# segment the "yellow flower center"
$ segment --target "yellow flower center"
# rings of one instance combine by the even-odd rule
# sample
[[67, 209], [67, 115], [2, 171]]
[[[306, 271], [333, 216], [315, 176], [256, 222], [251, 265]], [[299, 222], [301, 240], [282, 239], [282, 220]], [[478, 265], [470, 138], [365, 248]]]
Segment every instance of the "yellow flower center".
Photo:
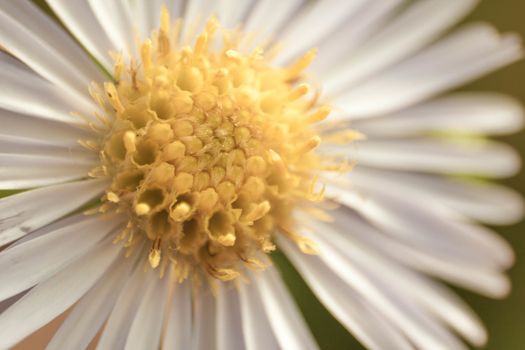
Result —
[[130, 61], [127, 65], [121, 56], [116, 57], [115, 80], [92, 94], [106, 114], [100, 118], [108, 127], [101, 132], [100, 151], [102, 165], [92, 172], [93, 176], [110, 176], [112, 180], [99, 211], [126, 212], [129, 218], [128, 226], [115, 240], [125, 240], [130, 251], [145, 244], [149, 250], [149, 263], [152, 268], [174, 264], [182, 281], [192, 272], [204, 271], [216, 278], [229, 281], [239, 275], [243, 264], [257, 267], [262, 265], [260, 257], [273, 250], [272, 236], [277, 229], [296, 242], [304, 252], [313, 252], [311, 243], [293, 233], [293, 210], [322, 200], [322, 192], [315, 192], [315, 173], [324, 167], [322, 159], [313, 152], [321, 141], [313, 125], [327, 116], [331, 110], [326, 106], [317, 106], [316, 97], [308, 97], [308, 85], [299, 83], [302, 72], [313, 59], [315, 52], [310, 51], [289, 68], [273, 68], [260, 48], [245, 56], [236, 49], [235, 35], [224, 34], [223, 48], [216, 49], [218, 25], [212, 18], [191, 48], [178, 42], [180, 25], [171, 26], [168, 12], [163, 10], [160, 30], [140, 46], [140, 62]]

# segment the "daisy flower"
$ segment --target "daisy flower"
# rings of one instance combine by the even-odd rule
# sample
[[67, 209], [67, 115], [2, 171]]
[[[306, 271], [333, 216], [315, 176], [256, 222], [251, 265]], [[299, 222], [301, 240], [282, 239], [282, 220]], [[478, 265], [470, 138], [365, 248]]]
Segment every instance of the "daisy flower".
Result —
[[522, 199], [513, 191], [480, 179], [512, 176], [520, 168], [517, 154], [509, 147], [483, 137], [516, 131], [522, 126], [522, 109], [514, 99], [494, 93], [442, 93], [521, 58], [523, 49], [516, 35], [501, 34], [485, 23], [466, 24], [445, 34], [475, 6], [475, 0], [434, 0], [407, 2], [399, 0], [310, 1], [172, 0], [46, 0], [64, 28], [26, 0], [0, 1], [0, 44], [6, 51], [0, 55], [0, 163], [0, 189], [27, 190], [0, 200], [0, 346], [8, 349], [67, 310], [69, 314], [48, 345], [47, 349], [83, 349], [99, 334], [98, 349], [313, 349], [318, 347], [271, 259], [277, 248], [287, 256], [322, 303], [349, 332], [370, 349], [465, 349], [464, 341], [479, 347], [486, 342], [486, 332], [475, 314], [438, 279], [491, 297], [503, 297], [510, 288], [504, 271], [513, 263], [513, 252], [506, 242], [481, 224], [507, 224], [522, 218]]

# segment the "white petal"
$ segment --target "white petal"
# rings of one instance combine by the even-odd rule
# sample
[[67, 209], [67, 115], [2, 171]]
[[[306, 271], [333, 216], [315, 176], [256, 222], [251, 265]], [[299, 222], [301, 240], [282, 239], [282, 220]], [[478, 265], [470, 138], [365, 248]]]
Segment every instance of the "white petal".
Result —
[[226, 28], [232, 28], [243, 23], [245, 18], [249, 13], [250, 8], [254, 5], [255, 0], [245, 0], [241, 1], [235, 0], [222, 0], [219, 5], [218, 12], [218, 17], [221, 24]]
[[24, 243], [34, 239], [48, 234], [48, 233], [56, 231], [68, 226], [75, 225], [88, 217], [82, 213], [76, 213], [62, 218], [27, 234], [21, 238], [12, 243], [5, 247], [6, 251]]
[[[508, 267], [513, 261], [512, 249], [501, 238], [484, 227], [462, 222], [458, 222], [442, 216], [441, 211], [430, 202], [424, 206], [411, 202], [410, 198], [403, 196], [394, 196], [374, 190], [355, 188], [356, 193], [344, 192], [339, 198], [342, 204], [353, 207], [386, 233], [393, 235], [410, 244], [414, 244], [437, 252], [441, 251], [448, 256], [449, 261], [465, 262], [468, 266], [479, 266], [478, 270], [482, 270], [482, 267], [501, 268]], [[333, 188], [329, 188], [328, 192], [333, 194]]]
[[106, 240], [88, 254], [73, 263], [67, 268], [61, 271], [51, 278], [41, 283], [28, 292], [25, 296], [0, 315], [0, 348], [9, 348], [65, 311], [86, 293], [96, 282], [121, 252], [121, 247]]
[[473, 345], [480, 347], [486, 344], [488, 337], [487, 333], [481, 321], [467, 305], [452, 291], [429, 279], [425, 279], [421, 278], [419, 282], [421, 283], [420, 290], [413, 291], [419, 293], [417, 297], [421, 299], [423, 304], [433, 313], [449, 325]]
[[209, 17], [216, 14], [219, 7], [219, 1], [207, 0], [191, 0], [187, 1], [184, 13], [184, 23], [182, 34], [182, 39], [184, 43], [191, 44], [195, 36], [200, 33]]
[[112, 43], [112, 47], [116, 48], [118, 53], [126, 54], [130, 53], [134, 54], [136, 49], [134, 35], [138, 33], [139, 28], [134, 27], [132, 20], [131, 11], [128, 2], [124, 0], [104, 1], [106, 0], [88, 0], [89, 5], [99, 23]]
[[521, 58], [523, 54], [520, 40], [514, 35], [499, 36], [493, 29], [485, 25], [472, 25], [451, 35], [446, 39], [434, 45], [417, 55], [346, 91], [336, 98], [334, 102], [341, 110], [337, 113], [333, 114], [332, 119], [343, 118], [362, 118], [369, 117], [383, 113], [390, 113], [417, 103], [446, 90], [454, 88], [507, 65]]
[[164, 311], [167, 303], [167, 299], [169, 283], [174, 283], [168, 278], [159, 279], [158, 271], [150, 271], [153, 277], [149, 282], [136, 313], [127, 338], [125, 349], [130, 350], [155, 349], [159, 348], [161, 334], [164, 317]]
[[475, 266], [459, 265], [455, 262], [443, 260], [443, 257], [437, 257], [428, 252], [413, 248], [407, 245], [400, 245], [390, 242], [381, 242], [384, 246], [384, 250], [390, 250], [390, 254], [397, 259], [405, 264], [421, 271], [424, 271], [434, 276], [438, 277], [451, 283], [491, 298], [504, 298], [509, 294], [511, 287], [510, 279], [499, 271], [485, 270], [480, 270]]
[[228, 283], [220, 282], [217, 294], [217, 318], [216, 322], [217, 350], [242, 350], [246, 348], [242, 329], [243, 321], [241, 317], [239, 296], [236, 287], [233, 283]]
[[5, 59], [6, 54], [0, 54], [0, 88], [2, 92], [0, 95], [0, 108], [10, 110], [18, 113], [30, 115], [56, 121], [79, 124], [82, 120], [71, 115], [71, 112], [82, 112], [67, 96], [56, 87], [19, 63], [14, 63]]
[[33, 190], [17, 194], [0, 199], [0, 246], [7, 244], [68, 214], [85, 204], [90, 200], [100, 195], [107, 186], [106, 181], [96, 180], [90, 180], [57, 185]]
[[83, 255], [93, 246], [122, 223], [118, 220], [107, 222], [97, 216], [90, 218], [78, 218], [78, 222], [67, 226], [61, 227], [41, 236], [15, 246], [0, 253], [0, 300], [4, 300], [23, 291], [44, 280], [63, 268], [73, 260]]
[[18, 1], [3, 1], [0, 10], [0, 42], [5, 48], [23, 61], [34, 70], [50, 81], [63, 88], [65, 93], [78, 104], [80, 110], [88, 110], [94, 105], [88, 94], [88, 86], [93, 81], [104, 81], [103, 75], [85, 53], [61, 28], [46, 15], [36, 8], [30, 1], [22, 0]]
[[359, 240], [366, 243], [382, 254], [391, 257], [416, 270], [424, 271], [453, 283], [490, 297], [502, 297], [508, 293], [510, 286], [509, 280], [499, 271], [492, 271], [479, 265], [468, 265], [458, 261], [457, 253], [446, 257], [447, 252], [440, 249], [429, 249], [412, 244], [408, 241], [400, 241], [392, 238], [388, 232], [380, 232], [374, 225], [374, 220], [367, 220], [352, 211], [348, 210], [344, 216], [347, 227], [354, 227], [352, 234], [358, 236]]
[[[348, 220], [336, 220], [345, 214], [344, 211], [338, 211], [335, 222], [329, 225], [318, 223], [309, 222], [313, 230], [307, 232], [317, 242], [322, 242], [326, 251], [321, 252], [321, 258], [326, 261], [330, 260], [334, 251], [338, 254], [343, 254], [344, 264], [349, 264], [363, 270], [365, 274], [373, 275], [376, 279], [386, 283], [390, 293], [398, 298], [409, 300], [415, 300], [423, 308], [428, 308], [430, 312], [443, 319], [473, 343], [477, 345], [483, 345], [486, 341], [487, 335], [480, 321], [467, 306], [448, 290], [417, 273], [413, 272], [362, 243], [351, 232], [348, 228]], [[337, 274], [345, 268], [340, 264], [340, 268], [333, 271]]]
[[361, 119], [355, 120], [352, 124], [353, 128], [362, 132], [370, 138], [377, 136], [382, 137], [391, 137], [408, 136], [436, 132], [441, 133], [458, 132], [462, 133], [499, 135], [518, 131], [524, 126], [524, 111], [520, 102], [507, 96], [490, 93], [458, 93], [441, 98], [389, 115], [377, 118]]
[[162, 6], [166, 6], [169, 12], [170, 17], [173, 21], [182, 16], [183, 9], [185, 5], [185, 0], [178, 0], [174, 1], [166, 0], [136, 0], [131, 5], [133, 19], [133, 23], [137, 23], [140, 28], [142, 38], [150, 37], [152, 30], [158, 30], [160, 26], [160, 15]]
[[64, 158], [47, 156], [2, 154], [0, 152], [0, 162], [3, 166], [0, 169], [0, 189], [20, 189], [44, 186], [76, 180], [87, 177], [88, 172], [96, 166], [96, 159], [92, 159], [88, 158], [84, 159]]
[[239, 295], [242, 318], [242, 328], [245, 335], [245, 344], [247, 350], [257, 350], [278, 349], [279, 345], [270, 324], [269, 317], [265, 312], [258, 288], [254, 283], [241, 283], [239, 286]]
[[24, 291], [3, 301], [0, 302], [0, 314], [2, 313], [12, 305], [22, 298], [28, 291]]
[[19, 70], [27, 72], [31, 72], [31, 69], [21, 61], [7, 52], [8, 51], [1, 50], [0, 53], [0, 61], [7, 66], [12, 67]]
[[56, 332], [48, 345], [45, 350], [78, 349], [86, 349], [101, 327], [111, 311], [116, 300], [132, 267], [132, 259], [117, 259], [102, 278], [95, 284], [77, 304]]
[[304, 0], [289, 0], [285, 1], [277, 0], [260, 0], [255, 3], [254, 8], [248, 17], [243, 30], [247, 33], [252, 33], [257, 36], [259, 41], [263, 42], [268, 39], [273, 38], [278, 34], [289, 18], [298, 12], [301, 7], [305, 2]]
[[13, 156], [16, 155], [29, 156], [38, 156], [56, 158], [67, 160], [68, 159], [73, 159], [76, 161], [79, 159], [91, 159], [92, 161], [96, 161], [97, 157], [96, 153], [83, 148], [80, 144], [74, 145], [70, 147], [64, 147], [46, 144], [16, 137], [12, 137], [0, 135], [0, 150], [2, 150], [2, 154]]
[[216, 341], [217, 337], [216, 332], [217, 327], [216, 324], [216, 302], [215, 297], [211, 292], [210, 288], [201, 286], [195, 299], [194, 308], [194, 329], [191, 350], [209, 350], [216, 349]]
[[341, 146], [323, 145], [321, 149], [323, 153], [334, 154], [334, 153], [355, 161], [362, 165], [387, 169], [409, 171], [435, 172], [445, 174], [461, 174], [476, 175], [486, 177], [508, 177], [517, 173], [520, 168], [520, 158], [516, 151], [507, 145], [493, 141], [475, 140], [446, 140], [417, 138], [410, 139], [368, 140], [357, 145]]
[[388, 1], [378, 0], [368, 0], [360, 7], [358, 11], [345, 22], [344, 25], [331, 34], [329, 38], [318, 43], [319, 47], [318, 56], [311, 65], [311, 69], [320, 77], [324, 76], [332, 68], [344, 63], [351, 58], [353, 53], [375, 33], [381, 28], [386, 25], [385, 22], [392, 16], [394, 12], [402, 4], [404, 0], [392, 0]]
[[367, 299], [359, 294], [334, 275], [326, 265], [318, 258], [304, 255], [288, 242], [284, 240], [278, 239], [279, 246], [293, 263], [312, 290], [324, 305], [345, 327], [348, 331], [352, 333], [367, 347], [374, 350], [391, 349], [413, 349], [412, 345], [402, 336], [401, 331], [388, 322], [384, 317], [368, 303]]
[[167, 326], [163, 341], [163, 348], [168, 349], [190, 349], [192, 336], [192, 326], [193, 322], [192, 309], [191, 284], [190, 282], [184, 282], [177, 285], [173, 294], [171, 304], [167, 318]]
[[276, 64], [283, 64], [288, 62], [295, 57], [304, 53], [318, 42], [325, 38], [335, 30], [340, 25], [351, 17], [366, 1], [364, 0], [345, 1], [333, 0], [310, 2], [305, 9], [300, 15], [293, 18], [282, 34], [279, 39], [283, 43], [282, 50], [276, 60]]
[[78, 145], [78, 141], [84, 139], [90, 139], [93, 135], [85, 130], [71, 126], [61, 122], [32, 117], [0, 109], [0, 124], [3, 126], [0, 129], [0, 135], [26, 139], [44, 144], [63, 146], [70, 147]]
[[84, 0], [46, 0], [53, 11], [61, 20], [64, 24], [87, 50], [109, 71], [111, 71], [113, 64], [109, 54], [110, 50], [117, 51], [111, 42], [96, 18], [88, 3]]
[[[509, 292], [510, 283], [500, 270], [513, 258], [512, 252], [507, 246], [497, 243], [499, 239], [485, 232], [484, 228], [471, 226], [441, 219], [428, 208], [419, 208], [414, 211], [415, 206], [407, 206], [405, 202], [396, 203], [395, 208], [388, 202], [374, 202], [369, 199], [360, 198], [349, 193], [345, 193], [339, 197], [340, 203], [357, 210], [363, 217], [348, 210], [343, 217], [349, 227], [353, 227], [352, 234], [359, 235], [359, 239], [374, 245], [377, 250], [417, 270], [424, 271], [461, 286], [492, 297], [500, 297]], [[490, 245], [491, 238], [495, 243]], [[388, 208], [383, 207], [388, 204]]]
[[153, 274], [150, 269], [150, 273], [144, 272], [142, 264], [140, 262], [142, 257], [138, 257], [139, 261], [136, 265], [133, 273], [123, 288], [107, 321], [103, 332], [97, 345], [97, 350], [103, 350], [124, 349], [127, 337], [132, 323], [149, 281], [154, 277], [159, 277]]
[[[132, 22], [136, 24], [140, 32], [140, 36], [142, 39], [147, 38], [151, 31], [153, 27], [153, 22], [157, 20], [157, 17], [160, 17], [161, 5], [164, 1], [158, 0], [140, 0], [131, 2], [130, 7], [132, 18]], [[159, 27], [157, 25], [157, 30]]]
[[[395, 287], [387, 283], [389, 275], [378, 274], [366, 265], [361, 265], [350, 256], [354, 250], [341, 252], [326, 244], [320, 240], [316, 241], [320, 249], [320, 257], [336, 275], [367, 298], [383, 312], [384, 316], [399, 326], [410, 340], [420, 347], [426, 347], [440, 349], [463, 349], [464, 347], [457, 338], [448, 332], [434, 319], [430, 317], [417, 305], [413, 305], [413, 299], [405, 297], [405, 293], [396, 291]], [[373, 262], [367, 261], [368, 265]]]
[[353, 84], [363, 78], [413, 54], [436, 38], [470, 11], [478, 1], [474, 0], [429, 0], [416, 2], [382, 29], [382, 31], [373, 37], [351, 57], [345, 61], [343, 66], [335, 66], [331, 73], [327, 78], [324, 88], [327, 94], [331, 95], [345, 87]]
[[493, 183], [470, 180], [463, 180], [434, 175], [374, 169], [358, 165], [349, 175], [350, 181], [360, 186], [368, 188], [374, 188], [383, 192], [408, 197], [422, 205], [430, 202], [443, 204], [444, 206], [471, 218], [485, 223], [498, 225], [515, 223], [523, 218], [524, 210], [524, 204], [521, 195], [513, 190]]
[[282, 349], [317, 349], [318, 347], [302, 316], [277, 272], [274, 268], [270, 267], [258, 274], [253, 274], [253, 280], [259, 289], [263, 304], [273, 330]]

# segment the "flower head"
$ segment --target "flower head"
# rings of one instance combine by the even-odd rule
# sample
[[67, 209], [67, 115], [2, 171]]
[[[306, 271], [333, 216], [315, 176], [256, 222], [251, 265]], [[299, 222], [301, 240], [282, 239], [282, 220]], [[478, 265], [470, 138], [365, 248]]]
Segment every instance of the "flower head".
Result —
[[307, 98], [308, 85], [297, 83], [303, 71], [315, 56], [312, 50], [288, 67], [274, 69], [259, 47], [246, 56], [239, 52], [231, 33], [224, 33], [224, 48], [210, 49], [219, 26], [215, 19], [210, 19], [193, 47], [179, 45], [178, 40], [180, 25], [172, 29], [168, 11], [163, 8], [160, 30], [140, 46], [141, 58], [136, 62], [117, 55], [114, 75], [115, 83], [105, 82], [103, 91], [91, 91], [103, 112], [99, 117], [103, 126], [94, 126], [100, 138], [84, 141], [86, 147], [100, 152], [101, 164], [91, 171], [92, 177], [111, 178], [111, 183], [97, 212], [125, 212], [129, 220], [125, 228], [115, 241], [127, 240], [126, 247], [131, 250], [147, 241], [150, 246], [149, 261], [153, 269], [163, 261], [162, 271], [171, 262], [176, 269], [179, 280], [184, 280], [192, 272], [199, 274], [203, 270], [220, 280], [231, 280], [239, 275], [239, 262], [260, 267], [264, 264], [257, 255], [275, 250], [271, 234], [277, 229], [296, 242], [305, 251], [311, 250], [307, 240], [293, 233], [293, 209], [307, 208], [322, 200], [322, 193], [315, 193], [316, 174], [336, 165], [312, 152], [322, 142], [313, 124], [325, 118], [331, 110], [326, 106], [317, 106], [315, 96]]
[[69, 308], [73, 309], [50, 343], [49, 349], [85, 348], [101, 329], [99, 349], [137, 348], [309, 349], [317, 346], [271, 261], [274, 249], [284, 252], [329, 311], [368, 348], [465, 348], [457, 334], [476, 346], [487, 341], [484, 327], [466, 305], [430, 275], [496, 298], [507, 294], [510, 284], [502, 272], [513, 263], [512, 249], [496, 235], [474, 222], [506, 224], [522, 217], [521, 197], [495, 184], [462, 179], [453, 175], [506, 176], [518, 169], [516, 154], [504, 145], [472, 135], [515, 131], [522, 126], [522, 108], [512, 99], [494, 94], [458, 94], [428, 100], [436, 94], [521, 58], [522, 47], [515, 35], [501, 35], [485, 24], [470, 25], [437, 42], [432, 41], [471, 9], [475, 0], [418, 1], [403, 9], [400, 1], [196, 1], [47, 1], [82, 47], [28, 1], [0, 2], [0, 43], [9, 53], [0, 55], [0, 74], [6, 87], [0, 94], [1, 188], [32, 189], [0, 200], [0, 282], [0, 348], [10, 347]]

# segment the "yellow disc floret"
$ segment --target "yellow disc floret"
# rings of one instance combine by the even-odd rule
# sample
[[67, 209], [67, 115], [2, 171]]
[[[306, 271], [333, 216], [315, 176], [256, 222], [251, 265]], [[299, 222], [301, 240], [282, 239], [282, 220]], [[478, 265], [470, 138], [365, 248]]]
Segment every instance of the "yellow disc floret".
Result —
[[102, 165], [93, 171], [94, 176], [102, 174], [112, 179], [100, 210], [126, 213], [129, 218], [128, 226], [116, 239], [125, 240], [129, 250], [144, 244], [149, 248], [149, 264], [153, 267], [176, 264], [182, 280], [191, 272], [204, 271], [214, 277], [224, 280], [235, 278], [244, 264], [259, 266], [261, 253], [273, 251], [272, 234], [278, 229], [296, 241], [304, 251], [314, 250], [310, 243], [293, 233], [293, 209], [322, 199], [322, 193], [315, 192], [315, 174], [323, 165], [313, 151], [321, 141], [312, 125], [326, 117], [331, 110], [326, 106], [316, 107], [315, 97], [309, 97], [309, 86], [300, 82], [301, 74], [316, 54], [312, 50], [290, 67], [282, 68], [272, 67], [259, 48], [245, 55], [236, 50], [235, 41], [225, 33], [225, 44], [218, 50], [214, 33], [219, 30], [216, 21], [211, 19], [193, 46], [184, 46], [178, 42], [178, 26], [171, 27], [167, 12], [163, 11], [161, 30], [140, 46], [141, 61], [125, 63], [123, 58], [116, 57], [115, 81], [106, 83], [100, 92], [93, 91], [93, 95], [107, 114], [101, 117], [108, 126], [101, 134], [100, 149]]

